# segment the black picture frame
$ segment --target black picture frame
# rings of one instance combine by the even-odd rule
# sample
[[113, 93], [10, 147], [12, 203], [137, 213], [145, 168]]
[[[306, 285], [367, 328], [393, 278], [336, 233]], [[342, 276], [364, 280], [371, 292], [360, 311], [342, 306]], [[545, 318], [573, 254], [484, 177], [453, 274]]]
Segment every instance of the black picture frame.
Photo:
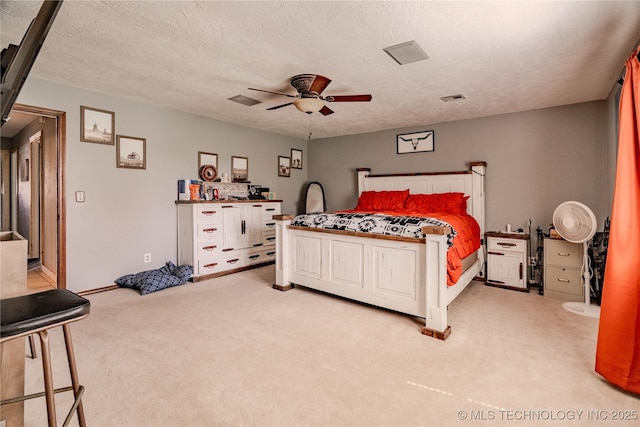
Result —
[[434, 151], [435, 147], [434, 138], [434, 130], [429, 130], [427, 131], [399, 134], [397, 136], [397, 154], [403, 154]]

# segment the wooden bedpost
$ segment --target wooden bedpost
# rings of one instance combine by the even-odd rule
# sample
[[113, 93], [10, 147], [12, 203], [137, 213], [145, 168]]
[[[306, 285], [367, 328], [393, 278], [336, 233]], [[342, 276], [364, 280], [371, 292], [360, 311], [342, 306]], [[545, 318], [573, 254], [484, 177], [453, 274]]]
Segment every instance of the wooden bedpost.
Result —
[[[477, 221], [480, 227], [480, 237], [482, 242], [484, 238], [484, 234], [486, 230], [485, 221], [485, 197], [484, 182], [487, 164], [487, 162], [481, 161], [469, 162], [469, 166], [472, 172], [472, 184], [473, 190], [472, 199], [474, 200], [472, 210], [472, 215]], [[477, 253], [481, 261], [481, 267], [478, 275], [481, 277], [485, 277], [485, 268], [484, 251], [481, 250]]]
[[289, 281], [289, 277], [292, 257], [290, 237], [287, 227], [290, 225], [294, 215], [274, 215], [273, 218], [276, 223], [276, 283], [273, 284], [272, 288], [282, 291], [286, 291], [291, 289], [295, 286]]
[[426, 289], [425, 295], [426, 301], [426, 306], [425, 327], [421, 329], [422, 334], [437, 338], [445, 341], [451, 333], [451, 329], [447, 323], [447, 298], [443, 291], [447, 289], [447, 248], [448, 250], [447, 235], [452, 232], [450, 227], [435, 227], [423, 227], [423, 231], [426, 236], [425, 249], [426, 263], [425, 279]]
[[371, 170], [370, 168], [357, 168], [356, 171], [357, 171], [358, 187], [358, 197], [364, 190], [365, 192], [365, 178], [370, 174]]

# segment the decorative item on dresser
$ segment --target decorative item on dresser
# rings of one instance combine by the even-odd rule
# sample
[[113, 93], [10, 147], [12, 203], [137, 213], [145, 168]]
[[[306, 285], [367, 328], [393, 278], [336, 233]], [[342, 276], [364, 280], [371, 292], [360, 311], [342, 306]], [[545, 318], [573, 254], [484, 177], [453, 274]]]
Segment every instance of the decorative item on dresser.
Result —
[[276, 224], [272, 217], [281, 213], [281, 200], [255, 202], [255, 200], [235, 200], [233, 201], [176, 201], [178, 212], [178, 263], [192, 265], [194, 271], [192, 280], [197, 281], [264, 265], [275, 261], [275, 236]]
[[487, 247], [487, 285], [522, 291], [529, 292], [528, 277], [527, 266], [528, 268], [528, 245], [529, 235], [524, 233], [502, 232], [487, 232], [485, 235]]
[[[475, 277], [484, 277], [484, 253], [480, 244], [480, 237], [484, 233], [485, 197], [484, 190], [485, 162], [469, 162], [469, 170], [457, 172], [372, 175], [369, 169], [357, 169], [359, 203], [365, 199], [385, 205], [368, 212], [356, 212], [350, 219], [339, 213], [323, 213], [276, 216], [276, 281], [273, 288], [284, 291], [299, 285], [407, 314], [424, 318], [425, 326], [420, 330], [423, 334], [445, 340], [452, 330], [447, 323], [447, 307]], [[458, 212], [421, 209], [417, 206], [404, 205], [410, 200], [446, 200], [445, 195], [459, 195], [464, 203], [455, 203]], [[457, 246], [454, 242], [462, 233], [455, 235], [453, 221], [460, 224], [467, 220], [469, 240], [465, 240], [470, 251], [462, 259], [453, 257], [463, 245]], [[429, 219], [423, 214], [406, 213], [401, 216], [394, 216], [389, 212], [398, 206], [408, 212], [433, 212]], [[335, 227], [318, 228], [314, 224], [331, 222]], [[447, 216], [449, 222], [436, 220], [435, 213]], [[402, 235], [389, 235], [396, 231], [407, 232]], [[453, 272], [447, 266], [456, 264]]]

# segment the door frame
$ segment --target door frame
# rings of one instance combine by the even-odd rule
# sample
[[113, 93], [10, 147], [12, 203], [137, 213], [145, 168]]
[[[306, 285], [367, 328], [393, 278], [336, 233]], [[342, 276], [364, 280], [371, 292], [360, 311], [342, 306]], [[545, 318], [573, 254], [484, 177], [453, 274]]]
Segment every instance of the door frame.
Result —
[[57, 168], [57, 252], [57, 270], [56, 274], [57, 278], [57, 288], [65, 289], [67, 276], [66, 271], [66, 219], [65, 176], [66, 166], [65, 161], [66, 155], [66, 112], [47, 108], [16, 103], [13, 108], [15, 111], [37, 115], [56, 118]]

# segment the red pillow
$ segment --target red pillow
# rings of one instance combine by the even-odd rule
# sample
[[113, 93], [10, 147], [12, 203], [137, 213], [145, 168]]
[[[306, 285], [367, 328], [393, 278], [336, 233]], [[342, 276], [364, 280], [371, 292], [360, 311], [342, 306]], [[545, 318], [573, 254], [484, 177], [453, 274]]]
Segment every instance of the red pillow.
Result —
[[362, 192], [359, 198], [357, 207], [354, 209], [357, 211], [369, 211], [392, 210], [398, 210], [403, 208], [405, 200], [409, 194], [409, 190], [395, 191], [366, 191]]
[[410, 195], [406, 198], [404, 206], [405, 209], [427, 213], [432, 212], [444, 212], [454, 214], [461, 214], [467, 212], [467, 200], [469, 197], [460, 192], [451, 192], [449, 193], [423, 194]]

